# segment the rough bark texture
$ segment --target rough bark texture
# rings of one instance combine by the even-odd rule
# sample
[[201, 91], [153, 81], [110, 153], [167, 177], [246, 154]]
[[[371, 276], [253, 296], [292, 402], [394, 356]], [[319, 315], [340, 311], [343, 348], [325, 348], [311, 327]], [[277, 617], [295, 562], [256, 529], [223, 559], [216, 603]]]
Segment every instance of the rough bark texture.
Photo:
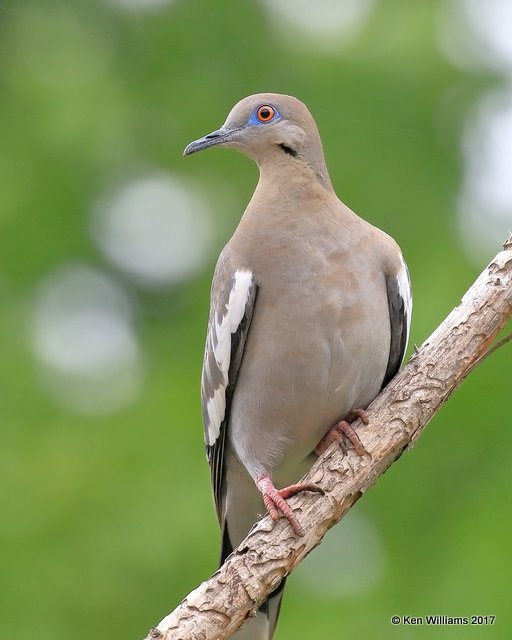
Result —
[[215, 574], [186, 597], [177, 608], [150, 631], [146, 640], [211, 640], [228, 638], [247, 619], [253, 614], [265, 598], [302, 560], [322, 539], [327, 530], [335, 524], [395, 460], [414, 443], [434, 414], [484, 354], [498, 333], [512, 316], [512, 235], [503, 248], [467, 292], [461, 302], [416, 352], [408, 363], [371, 405], [368, 411], [370, 422], [368, 426], [356, 425], [362, 441], [369, 455], [360, 458], [351, 449], [344, 455], [338, 446], [333, 446], [317, 461], [305, 479], [322, 487], [326, 495], [303, 494], [289, 501], [305, 530], [305, 537], [298, 538], [283, 518], [274, 527], [268, 515], [255, 525], [247, 537]]

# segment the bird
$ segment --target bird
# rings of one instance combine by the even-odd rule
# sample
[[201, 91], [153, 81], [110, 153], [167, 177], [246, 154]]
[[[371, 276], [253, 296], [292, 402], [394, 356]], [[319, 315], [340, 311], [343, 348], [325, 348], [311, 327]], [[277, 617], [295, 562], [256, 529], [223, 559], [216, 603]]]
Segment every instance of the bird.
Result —
[[[409, 273], [400, 248], [391, 237], [354, 213], [337, 197], [328, 172], [318, 128], [308, 108], [296, 97], [275, 93], [259, 93], [244, 98], [233, 107], [221, 128], [190, 143], [183, 152], [187, 156], [211, 147], [231, 147], [252, 159], [259, 167], [259, 182], [237, 227], [220, 255], [214, 272], [201, 383], [201, 393], [204, 437], [216, 510], [222, 533], [220, 564], [245, 537], [254, 523], [266, 510], [274, 520], [284, 516], [297, 536], [305, 532], [286, 500], [301, 491], [322, 491], [318, 486], [296, 482], [333, 441], [342, 441], [362, 456], [366, 452], [359, 435], [350, 424], [356, 416], [367, 422], [365, 409], [396, 374], [403, 361], [410, 329], [412, 298]], [[259, 608], [256, 616], [235, 633], [236, 640], [271, 640], [274, 636], [285, 579]]]

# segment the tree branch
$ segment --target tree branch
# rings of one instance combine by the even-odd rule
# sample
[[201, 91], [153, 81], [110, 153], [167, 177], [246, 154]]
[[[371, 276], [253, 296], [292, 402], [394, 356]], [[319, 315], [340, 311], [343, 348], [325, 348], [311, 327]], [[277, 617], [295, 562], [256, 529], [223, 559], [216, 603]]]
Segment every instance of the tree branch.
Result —
[[274, 525], [268, 515], [254, 526], [246, 538], [214, 575], [187, 596], [176, 609], [151, 630], [145, 640], [212, 640], [229, 638], [246, 619], [254, 614], [261, 603], [322, 539], [327, 530], [335, 524], [395, 460], [418, 439], [426, 425], [447, 398], [484, 356], [498, 333], [512, 316], [512, 236], [464, 296], [461, 302], [418, 350], [408, 363], [368, 408], [369, 426], [358, 424], [358, 432], [369, 456], [358, 457], [352, 449], [344, 454], [335, 444], [314, 464], [304, 481], [316, 483], [325, 491], [325, 495], [302, 494], [289, 501], [305, 530], [305, 537], [296, 537], [285, 518]]

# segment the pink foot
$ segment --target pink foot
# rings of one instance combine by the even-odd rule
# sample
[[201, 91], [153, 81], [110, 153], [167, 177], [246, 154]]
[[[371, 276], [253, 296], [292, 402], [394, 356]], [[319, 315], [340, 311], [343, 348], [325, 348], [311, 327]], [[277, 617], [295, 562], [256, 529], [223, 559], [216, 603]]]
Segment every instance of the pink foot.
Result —
[[347, 415], [347, 419], [341, 421], [334, 425], [319, 443], [315, 449], [318, 456], [322, 455], [333, 442], [337, 442], [342, 445], [344, 435], [352, 444], [358, 456], [362, 456], [367, 453], [357, 433], [350, 423], [359, 418], [365, 425], [369, 423], [369, 419], [367, 413], [362, 409], [354, 409]]
[[273, 520], [276, 521], [280, 518], [279, 511], [286, 518], [292, 527], [297, 536], [304, 536], [304, 531], [286, 500], [291, 497], [303, 491], [319, 492], [323, 495], [324, 491], [316, 485], [307, 483], [291, 485], [280, 490], [276, 489], [269, 475], [264, 473], [256, 483], [258, 488], [261, 492], [266, 509]]
[[364, 425], [369, 425], [369, 417], [367, 413], [364, 409], [356, 408], [349, 412], [346, 418], [347, 423], [351, 423], [360, 418]]

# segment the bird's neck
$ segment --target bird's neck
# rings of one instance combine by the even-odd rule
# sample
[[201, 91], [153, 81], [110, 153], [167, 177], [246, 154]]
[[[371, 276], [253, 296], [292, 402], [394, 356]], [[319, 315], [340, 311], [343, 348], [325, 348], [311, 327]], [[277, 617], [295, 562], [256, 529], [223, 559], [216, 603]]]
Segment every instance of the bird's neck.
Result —
[[323, 158], [317, 161], [308, 161], [300, 157], [294, 157], [283, 151], [279, 150], [258, 160], [260, 176], [255, 195], [265, 194], [267, 198], [275, 193], [289, 197], [297, 196], [301, 198], [323, 191], [333, 194], [333, 187]]
[[[311, 225], [322, 224], [321, 218], [325, 217], [324, 213], [336, 207], [339, 202], [332, 188], [330, 181], [325, 186], [325, 182], [318, 179], [310, 167], [302, 163], [296, 162], [291, 167], [280, 166], [275, 164], [271, 167], [262, 163], [260, 167], [260, 177], [256, 188], [241, 222], [241, 227], [256, 230], [278, 223], [286, 226], [287, 231], [294, 230], [299, 235]], [[305, 226], [304, 218], [307, 222]]]

